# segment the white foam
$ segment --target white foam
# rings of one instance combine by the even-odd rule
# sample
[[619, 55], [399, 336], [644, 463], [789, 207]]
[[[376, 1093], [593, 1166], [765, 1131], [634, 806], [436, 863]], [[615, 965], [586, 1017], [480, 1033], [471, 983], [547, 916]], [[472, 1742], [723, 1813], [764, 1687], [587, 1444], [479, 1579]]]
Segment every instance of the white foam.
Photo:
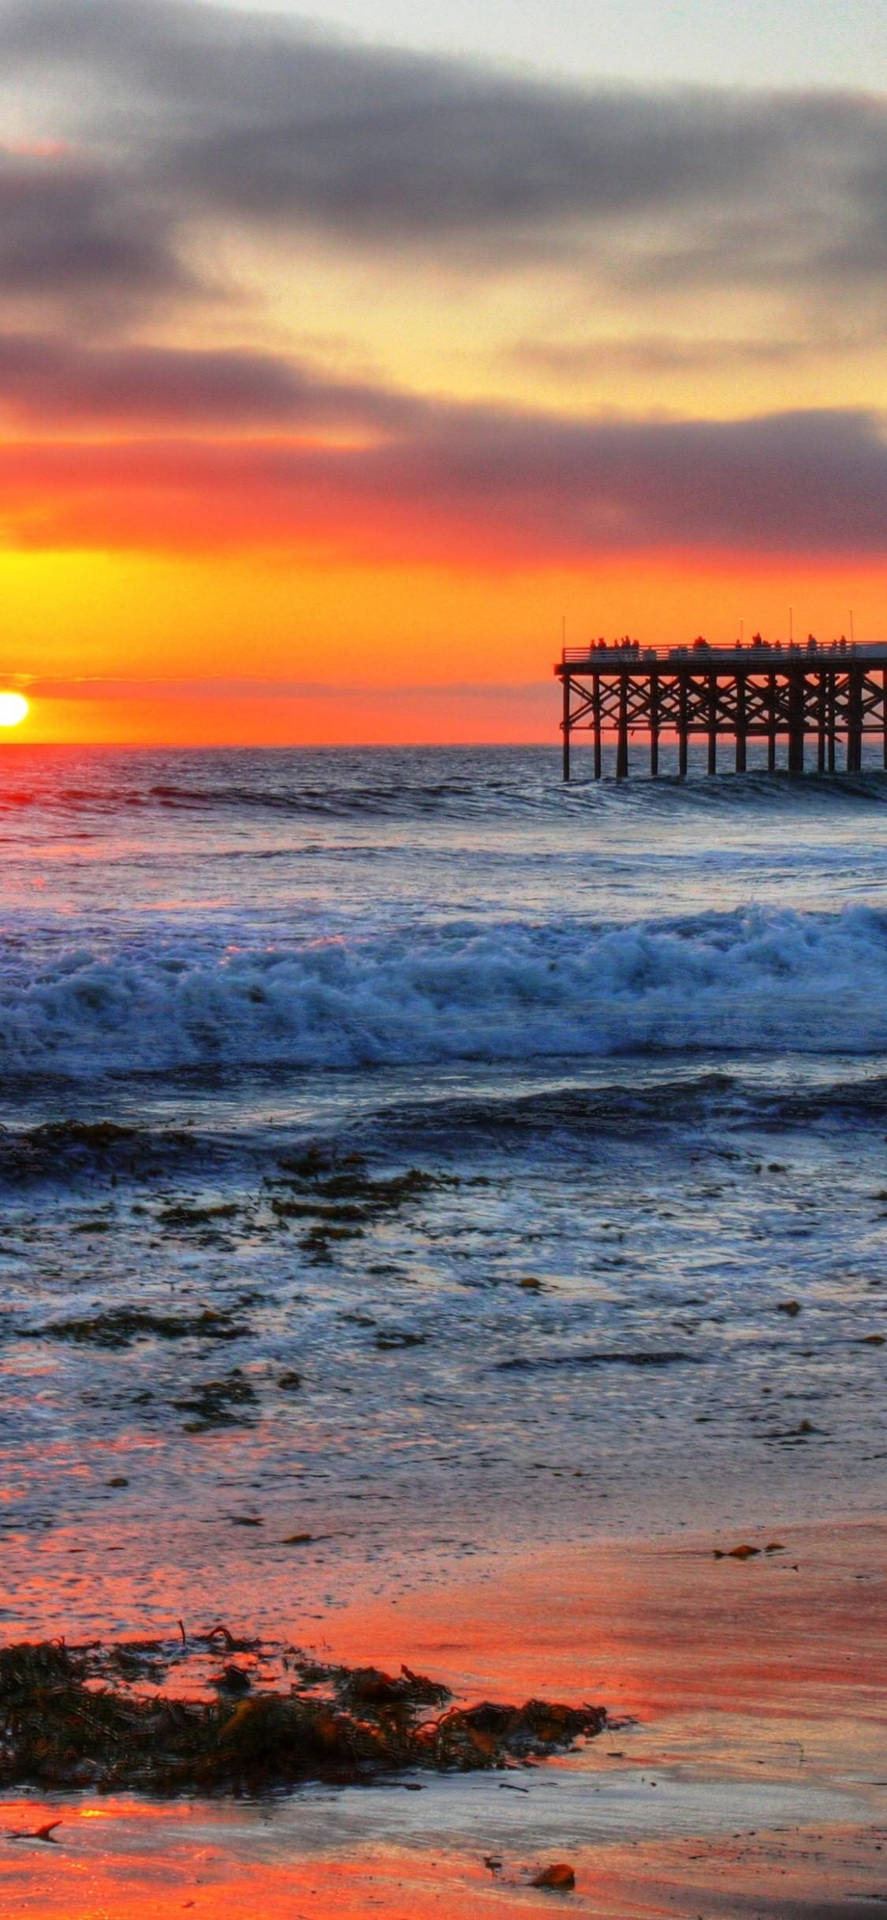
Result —
[[446, 927], [377, 937], [208, 953], [181, 940], [152, 954], [135, 946], [106, 954], [81, 947], [48, 960], [32, 978], [22, 972], [21, 951], [0, 962], [0, 1068], [17, 1072], [52, 1071], [79, 1078], [115, 1073], [220, 1065], [334, 1068], [378, 1064], [601, 1058], [622, 1053], [771, 1050], [869, 1052], [887, 1043], [887, 917], [856, 907], [834, 915], [756, 909], [686, 921], [603, 927], [570, 922]]

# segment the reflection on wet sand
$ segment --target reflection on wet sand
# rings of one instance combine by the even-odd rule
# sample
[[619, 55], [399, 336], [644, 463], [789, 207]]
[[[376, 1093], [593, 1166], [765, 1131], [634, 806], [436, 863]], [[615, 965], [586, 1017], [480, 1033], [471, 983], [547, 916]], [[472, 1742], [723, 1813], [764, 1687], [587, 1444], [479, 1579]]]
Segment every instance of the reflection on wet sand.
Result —
[[7, 1833], [62, 1821], [48, 1841], [16, 1839], [0, 1852], [0, 1910], [40, 1920], [124, 1920], [188, 1910], [208, 1920], [261, 1911], [269, 1920], [374, 1914], [380, 1920], [549, 1911], [553, 1893], [530, 1884], [550, 1862], [568, 1861], [577, 1879], [570, 1910], [636, 1920], [663, 1913], [764, 1916], [764, 1920], [848, 1920], [858, 1910], [874, 1916], [887, 1889], [887, 1839], [881, 1708], [887, 1656], [882, 1629], [887, 1578], [887, 1527], [874, 1523], [788, 1528], [775, 1554], [715, 1559], [730, 1538], [611, 1545], [545, 1555], [409, 1604], [355, 1602], [333, 1622], [338, 1656], [419, 1663], [469, 1697], [551, 1692], [568, 1699], [602, 1698], [621, 1725], [560, 1761], [477, 1776], [400, 1776], [371, 1787], [308, 1786], [289, 1796], [167, 1804], [92, 1794], [6, 1799], [0, 1821]]

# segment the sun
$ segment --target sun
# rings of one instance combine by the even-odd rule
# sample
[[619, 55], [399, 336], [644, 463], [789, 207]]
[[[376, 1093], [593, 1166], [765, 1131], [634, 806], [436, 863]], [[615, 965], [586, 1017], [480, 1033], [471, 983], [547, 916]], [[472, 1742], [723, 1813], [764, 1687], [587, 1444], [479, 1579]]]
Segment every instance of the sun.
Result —
[[0, 691], [0, 727], [13, 727], [18, 725], [27, 717], [29, 710], [29, 701], [21, 694], [14, 691]]

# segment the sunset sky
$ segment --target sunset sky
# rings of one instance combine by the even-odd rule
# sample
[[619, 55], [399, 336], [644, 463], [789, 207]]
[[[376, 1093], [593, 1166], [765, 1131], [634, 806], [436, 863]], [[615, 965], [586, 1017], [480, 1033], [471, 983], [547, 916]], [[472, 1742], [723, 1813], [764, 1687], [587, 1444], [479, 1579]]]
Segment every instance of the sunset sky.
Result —
[[837, 634], [887, 639], [887, 328], [887, 107], [870, 82], [887, 72], [887, 12], [879, 0], [683, 0], [497, 0], [324, 0], [309, 15], [280, 0], [259, 10], [228, 0], [0, 0], [0, 365], [3, 684], [31, 695], [30, 739], [284, 742], [555, 739], [558, 694], [549, 672], [561, 642], [629, 631], [648, 643], [763, 632]]

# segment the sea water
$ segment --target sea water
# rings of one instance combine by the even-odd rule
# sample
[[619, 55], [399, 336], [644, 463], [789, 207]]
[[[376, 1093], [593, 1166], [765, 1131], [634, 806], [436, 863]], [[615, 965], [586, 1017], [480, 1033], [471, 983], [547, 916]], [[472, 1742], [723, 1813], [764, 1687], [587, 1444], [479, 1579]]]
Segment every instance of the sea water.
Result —
[[92, 751], [13, 748], [2, 759], [0, 1000], [1, 1614], [6, 1634], [153, 1632], [221, 1617], [267, 1633], [303, 1631], [356, 1591], [388, 1593], [515, 1549], [642, 1530], [707, 1529], [715, 1542], [804, 1515], [871, 1511], [883, 1480], [887, 1277], [887, 788], [885, 775], [588, 781], [581, 752], [568, 789], [551, 750]]

